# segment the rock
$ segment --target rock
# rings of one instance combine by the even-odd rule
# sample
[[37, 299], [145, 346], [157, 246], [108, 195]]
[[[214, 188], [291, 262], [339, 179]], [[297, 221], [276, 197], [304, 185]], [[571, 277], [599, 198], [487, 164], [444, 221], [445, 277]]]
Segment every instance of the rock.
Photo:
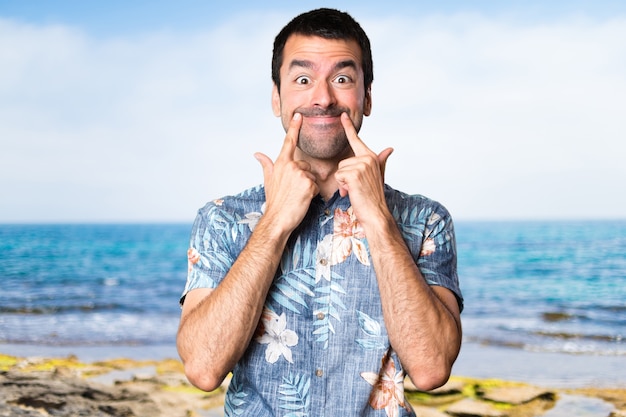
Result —
[[18, 407], [5, 404], [0, 404], [0, 417], [44, 417], [45, 415], [36, 410], [23, 409]]
[[429, 407], [419, 406], [413, 406], [416, 415], [420, 417], [450, 417], [450, 415], [446, 413], [437, 410], [437, 409]]
[[52, 372], [38, 372], [24, 373], [9, 371], [0, 373], [0, 416], [38, 417], [52, 415], [61, 417], [82, 415], [96, 417], [115, 417], [156, 416], [160, 415], [158, 408], [147, 394], [114, 387], [103, 386], [92, 383], [76, 377], [61, 376]]
[[460, 417], [507, 417], [507, 414], [497, 409], [490, 404], [472, 399], [464, 399], [453, 404], [445, 410], [447, 413], [453, 416]]
[[482, 393], [482, 398], [495, 402], [506, 403], [517, 405], [527, 403], [535, 399], [540, 398], [550, 400], [554, 400], [557, 395], [553, 392], [540, 388], [531, 386], [517, 386], [513, 387], [502, 387], [489, 389], [485, 389]]

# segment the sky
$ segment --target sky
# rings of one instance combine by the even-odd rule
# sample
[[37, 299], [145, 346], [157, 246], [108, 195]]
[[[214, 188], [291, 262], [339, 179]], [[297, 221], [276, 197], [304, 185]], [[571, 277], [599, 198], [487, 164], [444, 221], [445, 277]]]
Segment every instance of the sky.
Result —
[[284, 138], [282, 126], [271, 110], [270, 63], [273, 37], [294, 15], [323, 5], [350, 12], [370, 36], [374, 60], [373, 108], [359, 135], [374, 152], [390, 146], [396, 149], [387, 162], [386, 180], [391, 186], [411, 194], [422, 194], [441, 202], [457, 220], [626, 219], [626, 1], [420, 1], [254, 2], [113, 0], [105, 2], [0, 0], [0, 223], [79, 222], [192, 222], [198, 209], [209, 200], [236, 193], [262, 182], [262, 170], [252, 154], [260, 150], [275, 159]]

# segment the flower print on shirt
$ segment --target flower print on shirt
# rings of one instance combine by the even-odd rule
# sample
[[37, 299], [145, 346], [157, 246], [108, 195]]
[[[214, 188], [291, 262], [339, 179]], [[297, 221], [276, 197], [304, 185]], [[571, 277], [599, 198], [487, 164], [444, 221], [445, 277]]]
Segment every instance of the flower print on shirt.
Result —
[[246, 213], [245, 215], [245, 219], [238, 221], [238, 224], [247, 224], [251, 232], [254, 231], [255, 228], [259, 220], [262, 216], [264, 212], [266, 207], [265, 203], [263, 203], [261, 207], [261, 212], [254, 212]]
[[446, 221], [437, 213], [432, 213], [428, 219], [423, 235], [424, 239], [422, 243], [422, 248], [420, 256], [430, 256], [437, 250], [443, 249], [448, 251], [453, 250], [453, 243], [450, 241], [454, 238], [446, 228]]
[[[316, 338], [316, 342], [322, 343], [324, 349], [328, 348], [331, 335], [335, 333], [335, 327], [330, 319], [341, 322], [340, 310], [347, 310], [343, 299], [347, 292], [340, 281], [345, 277], [331, 272], [331, 266], [345, 262], [352, 253], [362, 265], [370, 266], [367, 248], [363, 241], [365, 234], [361, 226], [356, 219], [352, 207], [344, 211], [337, 207], [334, 212], [333, 233], [325, 236], [318, 244], [316, 250], [315, 284], [319, 284], [315, 289], [317, 295], [315, 299], [316, 307], [312, 314], [317, 317], [322, 317], [315, 321], [313, 334]], [[324, 277], [325, 282], [320, 283]]]
[[361, 264], [368, 266], [370, 265], [367, 247], [363, 241], [365, 234], [354, 214], [351, 206], [345, 212], [339, 208], [334, 211], [334, 228], [333, 233], [325, 236], [318, 244], [316, 251], [316, 278], [315, 282], [318, 283], [322, 277], [330, 282], [330, 267], [344, 262], [353, 252]]
[[435, 244], [434, 239], [430, 238], [426, 238], [428, 239], [425, 239], [422, 245], [420, 256], [427, 256], [431, 255], [435, 252], [436, 248]]
[[349, 207], [345, 212], [338, 207], [334, 213], [334, 228], [332, 244], [331, 264], [335, 265], [345, 261], [349, 257], [352, 252], [355, 255], [361, 264], [369, 266], [370, 265], [367, 248], [363, 240], [365, 236], [364, 230], [354, 215], [353, 208]]
[[200, 259], [200, 255], [198, 251], [194, 248], [189, 248], [187, 252], [188, 262], [188, 271], [191, 271], [193, 267]]
[[322, 241], [318, 243], [316, 254], [316, 270], [315, 283], [317, 284], [323, 278], [330, 283], [331, 277], [331, 262], [330, 262], [333, 246], [333, 234], [329, 234], [324, 237]]
[[383, 333], [381, 324], [364, 312], [357, 310], [356, 312], [361, 330], [365, 334], [365, 338], [355, 339], [356, 343], [364, 349], [368, 350], [381, 349], [385, 349], [385, 343], [386, 337]]
[[438, 223], [441, 219], [441, 216], [437, 213], [433, 213], [428, 220], [427, 225], [430, 228], [427, 228], [425, 234], [428, 235], [432, 231], [432, 227]]
[[396, 372], [395, 364], [388, 352], [382, 359], [382, 368], [380, 374], [372, 372], [362, 372], [360, 376], [373, 386], [369, 399], [369, 403], [372, 408], [377, 410], [384, 409], [388, 417], [397, 417], [399, 414], [399, 407], [403, 407], [410, 411], [411, 408], [408, 402], [405, 402], [404, 395], [404, 375], [402, 371]]
[[[333, 385], [326, 390], [325, 415], [332, 416], [374, 415], [384, 417], [396, 410], [398, 415], [416, 415], [401, 406], [402, 396], [394, 393], [395, 375], [403, 369], [394, 353], [395, 372], [381, 372], [381, 359], [390, 346], [380, 309], [374, 306], [375, 300], [358, 294], [375, 293], [378, 289], [374, 268], [363, 265], [356, 256], [348, 256], [344, 262], [330, 267], [330, 282], [324, 272], [315, 283], [317, 267], [315, 250], [326, 235], [334, 236], [335, 209], [341, 207], [344, 212], [348, 209], [347, 199], [335, 198], [322, 208], [316, 205], [307, 213], [297, 237], [289, 241], [283, 255], [271, 290], [277, 297], [267, 296], [267, 308], [273, 310], [275, 318], [285, 312], [286, 320], [284, 331], [294, 330], [299, 338], [297, 345], [284, 347], [291, 350], [292, 364], [280, 354], [275, 363], [266, 362], [266, 351], [270, 343], [260, 344], [257, 339], [284, 332], [267, 330], [261, 319], [257, 320], [259, 332], [252, 337], [253, 349], [247, 349], [241, 366], [235, 367], [227, 396], [226, 416], [258, 416], [258, 410], [268, 407], [275, 416], [314, 414], [320, 406], [312, 403], [319, 384], [333, 377]], [[183, 295], [196, 288], [214, 288], [220, 284], [238, 255], [245, 247], [250, 234], [249, 223], [239, 224], [245, 213], [260, 212], [265, 196], [263, 186], [259, 185], [234, 197], [226, 197], [221, 206], [211, 203], [199, 211], [199, 220], [195, 222], [190, 246], [200, 251], [201, 258], [194, 266]], [[437, 203], [420, 196], [411, 196], [386, 188], [386, 200], [413, 258], [425, 261], [419, 268], [431, 270], [429, 283], [450, 288], [459, 296], [453, 226], [448, 213]], [[327, 357], [335, 358], [347, 351], [354, 352], [348, 360], [343, 360], [341, 372], [325, 373], [320, 379], [311, 372], [311, 363], [322, 364]], [[423, 242], [428, 238], [433, 238], [437, 250], [430, 256], [419, 257]], [[372, 392], [378, 385], [389, 387], [386, 391], [376, 393], [374, 404], [388, 406], [376, 410], [369, 405]], [[362, 237], [357, 228], [355, 239], [362, 240], [366, 247], [371, 236]], [[302, 356], [303, 342], [312, 347], [309, 356]], [[330, 215], [320, 215], [323, 208], [330, 209]], [[329, 262], [333, 244], [326, 249]], [[357, 294], [356, 301], [348, 298], [351, 294]], [[446, 246], [446, 233], [449, 237], [449, 251]], [[356, 273], [360, 279], [348, 279]], [[356, 310], [368, 315], [359, 317]], [[442, 218], [437, 223], [435, 213]], [[392, 409], [393, 403], [397, 403], [397, 410]], [[364, 371], [376, 373], [368, 376]], [[371, 320], [377, 320], [380, 328]]]
[[284, 356], [289, 363], [293, 363], [292, 354], [290, 347], [296, 346], [298, 342], [298, 336], [294, 331], [286, 328], [286, 317], [284, 312], [279, 316], [271, 310], [265, 307], [261, 319], [261, 323], [264, 333], [256, 339], [258, 343], [268, 345], [265, 352], [266, 361], [273, 364], [277, 362], [280, 356]]

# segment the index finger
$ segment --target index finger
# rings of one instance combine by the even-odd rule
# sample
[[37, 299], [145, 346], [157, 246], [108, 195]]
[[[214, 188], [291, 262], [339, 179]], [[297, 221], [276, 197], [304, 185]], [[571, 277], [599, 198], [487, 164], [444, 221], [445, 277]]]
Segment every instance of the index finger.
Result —
[[356, 129], [347, 113], [341, 113], [341, 122], [344, 128], [349, 143], [356, 157], [357, 156], [371, 154], [372, 152], [358, 136]]
[[281, 159], [292, 160], [294, 159], [295, 152], [298, 142], [299, 132], [302, 122], [302, 115], [299, 113], [294, 113], [287, 130], [284, 142], [280, 152], [277, 158], [277, 161]]

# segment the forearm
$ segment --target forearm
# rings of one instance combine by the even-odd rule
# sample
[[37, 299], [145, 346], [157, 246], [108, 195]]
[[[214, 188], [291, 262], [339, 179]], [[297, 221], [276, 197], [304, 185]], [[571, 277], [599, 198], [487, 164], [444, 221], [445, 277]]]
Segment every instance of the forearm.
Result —
[[198, 387], [208, 390], [215, 389], [244, 353], [252, 338], [257, 327], [266, 297], [279, 264], [289, 233], [277, 233], [277, 228], [269, 218], [261, 218], [247, 244], [220, 285], [201, 300], [184, 307], [177, 339], [177, 346], [188, 377]]
[[[461, 339], [461, 330], [458, 307], [455, 297], [449, 292], [444, 300], [425, 280], [415, 263], [393, 219], [390, 215], [367, 235], [373, 264], [376, 271], [382, 303], [383, 313], [391, 345], [398, 355], [405, 369], [415, 384], [422, 389], [430, 389], [445, 383], [460, 349]], [[445, 298], [447, 290], [439, 289]]]

